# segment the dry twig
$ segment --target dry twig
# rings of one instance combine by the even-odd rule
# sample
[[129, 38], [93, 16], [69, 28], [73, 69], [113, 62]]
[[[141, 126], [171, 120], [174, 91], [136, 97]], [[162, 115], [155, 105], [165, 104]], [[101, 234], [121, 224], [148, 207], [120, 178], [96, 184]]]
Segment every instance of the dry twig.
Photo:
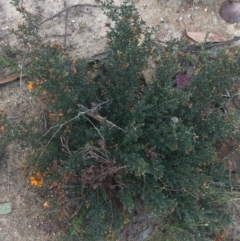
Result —
[[28, 47], [23, 57], [20, 68], [21, 68], [20, 75], [20, 86], [21, 88], [23, 83], [22, 82], [22, 78], [24, 75], [23, 76], [23, 71], [24, 63], [26, 56], [28, 53], [30, 49], [29, 47]]
[[[66, 10], [65, 21], [65, 26], [64, 41], [63, 48], [65, 49], [66, 48], [67, 36], [67, 25], [68, 21], [67, 23], [68, 19], [68, 9]], [[67, 5], [66, 0], [64, 0], [64, 6], [66, 9]]]
[[106, 122], [107, 123], [111, 125], [111, 126], [119, 129], [125, 132], [126, 132], [125, 130], [118, 126], [113, 123], [114, 122], [109, 121], [105, 118], [97, 114], [95, 114], [95, 111], [93, 109], [97, 110], [95, 108], [89, 109], [84, 106], [80, 104], [81, 108], [85, 111], [85, 113], [93, 118], [98, 121], [102, 123]]
[[72, 121], [77, 119], [82, 116], [86, 114], [97, 120], [102, 123], [105, 122], [109, 124], [113, 127], [115, 127], [125, 132], [126, 131], [116, 125], [110, 121], [107, 120], [101, 116], [97, 114], [94, 114], [101, 106], [107, 104], [111, 102], [111, 100], [108, 100], [101, 103], [90, 109], [89, 109], [84, 106], [80, 104], [80, 108], [81, 106], [83, 110], [84, 108], [84, 112], [80, 111], [79, 112], [76, 116], [69, 120], [61, 124], [53, 126], [54, 127], [49, 128], [49, 129], [40, 139], [48, 134], [52, 129], [57, 128], [57, 129], [54, 133], [50, 139], [44, 147], [39, 156], [36, 162], [37, 164], [38, 162], [45, 151], [53, 139], [63, 126]]
[[[41, 24], [38, 25], [41, 25], [46, 22], [50, 20], [51, 20], [65, 11], [66, 11], [72, 8], [77, 7], [89, 7], [102, 8], [102, 6], [101, 5], [91, 4], [75, 4], [70, 6], [69, 6], [61, 10], [55, 14], [46, 19], [39, 23]], [[111, 6], [114, 8], [121, 8], [118, 6]]]

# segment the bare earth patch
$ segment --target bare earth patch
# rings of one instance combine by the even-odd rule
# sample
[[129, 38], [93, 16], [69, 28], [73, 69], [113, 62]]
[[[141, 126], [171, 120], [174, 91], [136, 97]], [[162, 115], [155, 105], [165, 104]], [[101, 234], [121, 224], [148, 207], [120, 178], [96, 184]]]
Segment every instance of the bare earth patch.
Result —
[[[31, 150], [20, 143], [15, 143], [5, 148], [3, 157], [0, 156], [0, 203], [11, 202], [12, 206], [12, 213], [0, 216], [0, 240], [7, 241], [28, 241], [32, 240], [37, 241], [56, 241], [60, 239], [61, 234], [61, 230], [57, 229], [54, 224], [42, 223], [43, 222], [49, 222], [44, 218], [45, 212], [43, 208], [44, 199], [29, 185], [29, 181], [24, 177], [21, 168], [28, 155], [31, 155]], [[156, 28], [154, 39], [164, 41], [174, 38], [181, 38], [183, 30], [194, 31], [209, 31], [217, 33], [230, 40], [235, 36], [240, 36], [240, 24], [229, 24], [222, 20], [218, 13], [222, 0], [134, 0], [140, 15], [147, 25]], [[107, 18], [103, 13], [100, 4], [96, 4], [94, 0], [67, 0], [65, 6], [70, 6], [76, 4], [83, 4], [83, 6], [74, 7], [68, 10], [68, 17], [66, 22], [66, 11], [47, 21], [41, 25], [40, 32], [43, 40], [52, 42], [56, 41], [66, 46], [71, 57], [77, 57], [88, 58], [106, 50], [106, 33], [107, 29], [104, 24], [108, 22]], [[5, 85], [0, 85], [0, 111], [5, 111], [13, 123], [20, 119], [28, 121], [35, 118], [42, 122], [42, 114], [44, 109], [40, 102], [32, 97], [26, 87], [28, 79], [23, 77], [23, 84], [20, 88], [19, 80]], [[19, 55], [18, 63], [22, 64], [25, 49], [23, 46], [19, 46], [19, 42], [13, 34], [7, 35], [11, 29], [17, 29], [17, 25], [23, 23], [23, 18], [10, 3], [10, 0], [0, 0], [0, 47], [1, 55], [9, 55], [8, 58], [15, 58], [13, 49], [19, 49], [23, 51]], [[64, 0], [22, 0], [24, 7], [30, 12], [43, 20], [55, 15], [64, 8]], [[237, 217], [239, 213], [236, 213], [236, 226], [231, 233], [233, 240], [240, 240], [240, 231], [239, 233], [240, 221]], [[9, 71], [0, 71], [0, 79], [8, 75]], [[115, 5], [119, 6], [122, 0], [115, 0]], [[234, 206], [236, 210], [240, 210], [238, 202]], [[65, 28], [67, 31], [67, 38], [65, 38]], [[51, 230], [45, 230], [48, 225]], [[238, 42], [234, 44], [238, 47]]]

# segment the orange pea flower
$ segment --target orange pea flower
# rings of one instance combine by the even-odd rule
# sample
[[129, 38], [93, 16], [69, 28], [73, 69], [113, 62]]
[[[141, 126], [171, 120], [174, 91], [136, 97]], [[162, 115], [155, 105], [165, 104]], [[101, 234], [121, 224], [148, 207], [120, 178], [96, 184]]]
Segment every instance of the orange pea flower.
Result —
[[27, 87], [29, 90], [33, 90], [35, 87], [34, 83], [31, 81], [30, 80]]
[[41, 187], [43, 183], [43, 178], [41, 173], [37, 173], [37, 175], [33, 176], [30, 177], [30, 183], [32, 186]]

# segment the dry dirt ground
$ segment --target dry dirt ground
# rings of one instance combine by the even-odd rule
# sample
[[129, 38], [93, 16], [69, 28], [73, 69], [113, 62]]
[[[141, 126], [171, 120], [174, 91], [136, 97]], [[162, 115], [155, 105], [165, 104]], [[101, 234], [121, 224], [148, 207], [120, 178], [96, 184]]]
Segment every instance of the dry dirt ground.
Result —
[[[16, 143], [5, 148], [5, 154], [0, 160], [0, 203], [11, 202], [12, 206], [12, 213], [5, 215], [0, 215], [0, 240], [3, 241], [49, 241], [60, 240], [61, 232], [45, 220], [45, 225], [41, 225], [44, 216], [43, 207], [44, 199], [39, 196], [29, 184], [28, 180], [23, 177], [21, 167], [27, 155], [31, 153], [27, 146]], [[142, 18], [148, 26], [155, 27], [156, 31], [154, 39], [164, 41], [173, 38], [180, 38], [184, 29], [191, 31], [210, 31], [215, 32], [229, 39], [235, 36], [240, 36], [240, 24], [229, 24], [222, 20], [218, 13], [221, 4], [224, 0], [134, 0], [134, 1]], [[68, 11], [67, 22], [67, 31], [66, 46], [71, 56], [83, 57], [87, 58], [91, 56], [104, 51], [106, 47], [106, 32], [105, 23], [108, 21], [97, 1], [91, 0], [65, 0], [65, 6], [70, 6], [74, 4], [85, 4], [87, 5], [72, 8]], [[0, 86], [0, 111], [6, 111], [8, 117], [19, 117], [20, 119], [27, 120], [34, 118], [41, 118], [41, 104], [30, 95], [26, 87], [27, 79], [23, 79], [23, 83], [21, 87], [18, 80], [14, 82]], [[21, 58], [17, 59], [19, 64], [23, 64], [24, 54], [25, 49], [20, 45], [14, 35], [7, 35], [11, 29], [17, 29], [17, 25], [23, 23], [23, 18], [10, 3], [10, 0], [0, 0], [0, 50], [1, 54], [10, 58], [14, 58], [14, 50], [19, 48], [22, 53]], [[64, 0], [21, 0], [23, 6], [30, 12], [43, 20], [57, 13], [64, 8]], [[64, 45], [64, 38], [66, 18], [66, 11], [41, 25], [40, 31], [43, 41], [57, 41]], [[240, 221], [232, 230], [231, 234], [232, 240], [239, 241], [240, 237], [238, 230], [240, 226]], [[46, 235], [43, 226], [51, 226], [52, 233]], [[115, 0], [115, 5], [119, 6], [122, 0]], [[7, 73], [2, 72], [0, 78], [4, 78]], [[95, 5], [89, 7], [87, 4]], [[14, 123], [15, 119], [10, 119]]]

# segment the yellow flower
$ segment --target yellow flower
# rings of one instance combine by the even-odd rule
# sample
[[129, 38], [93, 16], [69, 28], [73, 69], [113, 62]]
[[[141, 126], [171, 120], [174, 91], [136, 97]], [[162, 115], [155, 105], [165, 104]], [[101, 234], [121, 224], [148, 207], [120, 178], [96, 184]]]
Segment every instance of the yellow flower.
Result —
[[34, 83], [31, 81], [30, 80], [27, 87], [29, 90], [33, 90], [35, 87]]

